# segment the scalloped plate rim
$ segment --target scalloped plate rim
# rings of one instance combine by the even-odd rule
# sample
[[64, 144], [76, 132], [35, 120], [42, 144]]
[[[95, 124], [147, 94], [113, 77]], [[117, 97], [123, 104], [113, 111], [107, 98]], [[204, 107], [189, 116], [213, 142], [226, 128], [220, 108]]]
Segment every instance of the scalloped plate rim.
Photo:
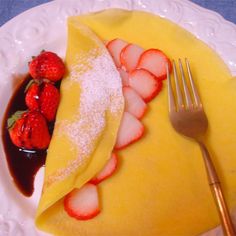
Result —
[[[16, 218], [12, 217], [11, 214], [15, 209], [8, 209], [4, 212], [1, 208], [0, 213], [0, 230], [7, 234], [4, 235], [12, 236], [16, 233], [22, 234], [22, 232], [33, 235], [38, 235], [42, 236], [47, 234], [40, 232], [35, 229], [33, 218], [27, 219], [23, 222], [20, 217], [22, 216], [23, 211], [22, 209], [18, 209]], [[40, 5], [27, 10], [13, 18], [4, 24], [0, 28], [0, 36], [3, 34], [7, 34], [21, 19], [26, 18], [34, 12], [38, 12], [45, 9], [49, 8], [53, 8], [60, 5], [60, 4], [65, 5], [65, 1], [61, 0], [57, 0], [46, 3]], [[185, 0], [175, 0], [174, 3], [182, 5], [182, 8], [186, 7], [187, 8], [196, 10], [206, 17], [207, 15], [217, 19], [218, 23], [224, 28], [228, 27], [232, 28], [232, 32], [236, 33], [236, 25], [233, 23], [225, 19], [219, 14], [213, 11], [204, 8], [192, 2]], [[147, 11], [146, 4], [151, 4], [156, 0], [141, 0], [137, 1], [133, 0], [128, 0], [124, 3], [139, 4], [139, 10]], [[83, 2], [83, 0], [79, 1], [74, 0], [70, 0], [66, 2], [69, 5], [75, 3], [79, 6], [79, 2]], [[225, 62], [229, 67], [229, 63], [235, 64], [235, 70], [230, 69], [232, 74], [236, 73], [236, 57], [234, 62]], [[221, 233], [218, 227], [215, 231], [211, 231], [208, 235], [217, 235]], [[89, 2], [93, 2], [98, 5], [105, 2], [102, 0], [94, 0]], [[12, 69], [9, 74], [9, 71], [5, 72], [5, 78], [12, 77]], [[14, 41], [11, 47], [16, 47], [17, 44], [20, 48], [21, 42]], [[6, 162], [4, 159], [4, 163], [0, 163], [4, 165], [2, 168], [0, 165], [0, 169], [4, 168], [5, 173], [8, 169], [6, 167]], [[164, 18], [171, 20], [183, 27], [180, 23], [170, 18], [169, 18], [167, 14]], [[125, 2], [120, 3], [120, 8], [131, 10], [126, 6], [121, 5]], [[115, 5], [118, 3], [115, 1], [109, 0], [105, 3], [113, 2], [111, 4]], [[156, 14], [155, 9], [149, 9], [148, 12], [152, 12]], [[6, 199], [5, 197], [5, 201], [11, 201], [12, 198]], [[8, 172], [8, 176], [7, 182], [10, 182], [9, 174]], [[4, 155], [2, 148], [0, 145], [1, 153]], [[111, 7], [103, 6], [105, 7], [101, 9], [106, 9]], [[236, 45], [231, 45], [232, 47], [236, 49]], [[171, 0], [166, 0], [166, 3], [171, 2]], [[227, 38], [226, 42], [232, 39], [225, 37]], [[210, 44], [203, 39], [202, 40], [209, 45]], [[18, 67], [15, 67], [14, 70], [18, 70]], [[164, 2], [165, 0], [161, 0], [158, 2]], [[0, 78], [0, 83], [4, 80]], [[7, 86], [7, 82], [2, 87]], [[28, 214], [32, 216], [32, 211]], [[41, 171], [40, 178], [42, 178], [42, 173]], [[12, 192], [15, 194], [16, 189]], [[0, 182], [5, 180], [0, 179]], [[94, 4], [93, 7], [97, 7]], [[133, 9], [137, 9], [135, 6]], [[23, 197], [19, 197], [17, 194], [17, 197], [21, 198]], [[13, 207], [14, 205], [9, 204]], [[187, 30], [191, 32], [188, 28]]]

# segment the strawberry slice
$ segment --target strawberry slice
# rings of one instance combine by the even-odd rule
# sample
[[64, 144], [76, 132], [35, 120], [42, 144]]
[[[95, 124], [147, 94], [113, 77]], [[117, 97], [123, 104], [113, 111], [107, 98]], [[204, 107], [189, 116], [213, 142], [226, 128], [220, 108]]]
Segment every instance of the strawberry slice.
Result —
[[135, 70], [129, 74], [129, 81], [130, 87], [134, 89], [144, 100], [145, 102], [149, 102], [150, 101], [161, 91], [162, 87], [162, 81], [157, 79], [155, 76], [148, 71], [144, 69], [137, 69]]
[[157, 49], [150, 49], [145, 51], [144, 51], [140, 57], [137, 67], [138, 68], [146, 69], [147, 70], [153, 74], [160, 80], [166, 79], [167, 75], [166, 66], [167, 63], [169, 67], [169, 70], [171, 70], [171, 65], [170, 61], [166, 55], [161, 51]]
[[103, 168], [101, 172], [98, 173], [95, 177], [90, 180], [90, 183], [95, 184], [95, 185], [98, 184], [112, 175], [115, 171], [117, 167], [118, 163], [118, 158], [116, 154], [114, 153], [112, 153], [111, 157], [108, 161], [104, 168]]
[[147, 105], [146, 104], [140, 96], [136, 91], [129, 87], [124, 87], [123, 89], [123, 93], [125, 100], [125, 111], [126, 111], [135, 116], [136, 118], [141, 119], [144, 115], [147, 109]]
[[126, 71], [130, 72], [131, 71], [135, 69], [137, 65], [141, 55], [143, 52], [144, 51], [143, 48], [139, 47], [138, 45], [132, 44], [128, 44], [127, 46], [123, 48], [121, 52], [120, 57], [121, 64], [125, 67]]
[[99, 204], [97, 186], [90, 183], [86, 183], [83, 187], [79, 189], [75, 189], [67, 195], [64, 199], [64, 209], [68, 214], [68, 215], [77, 219], [78, 220], [88, 220], [94, 217], [99, 214], [100, 210], [99, 208]]
[[118, 68], [118, 70], [120, 74], [120, 76], [122, 80], [122, 85], [125, 86], [129, 86], [129, 77], [128, 73], [124, 70], [120, 68]]
[[142, 123], [135, 117], [129, 113], [128, 112], [124, 112], [124, 114], [121, 123], [118, 133], [116, 142], [115, 147], [115, 149], [121, 149], [140, 139], [143, 136], [144, 132], [144, 127]]
[[115, 39], [110, 41], [109, 41], [107, 45], [106, 46], [112, 57], [116, 66], [119, 68], [121, 67], [120, 56], [120, 54], [122, 50], [127, 44], [128, 43], [120, 39]]

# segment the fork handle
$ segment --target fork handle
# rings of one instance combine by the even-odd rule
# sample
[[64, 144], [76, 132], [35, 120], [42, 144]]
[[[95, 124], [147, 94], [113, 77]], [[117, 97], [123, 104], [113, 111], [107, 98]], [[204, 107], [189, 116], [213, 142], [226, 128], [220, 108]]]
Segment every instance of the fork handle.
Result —
[[233, 225], [231, 216], [230, 216], [226, 201], [225, 200], [223, 193], [217, 173], [212, 161], [209, 153], [206, 147], [203, 143], [199, 142], [199, 143], [202, 153], [205, 165], [208, 178], [208, 181], [211, 188], [212, 192], [218, 211], [220, 218], [223, 231], [225, 236], [236, 236], [236, 232]]

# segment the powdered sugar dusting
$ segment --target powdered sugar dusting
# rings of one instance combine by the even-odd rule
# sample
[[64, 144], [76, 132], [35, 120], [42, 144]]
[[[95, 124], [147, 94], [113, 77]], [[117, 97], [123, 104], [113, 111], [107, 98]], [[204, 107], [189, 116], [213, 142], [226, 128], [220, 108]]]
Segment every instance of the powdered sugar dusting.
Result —
[[[110, 110], [110, 112], [115, 113], [120, 110], [123, 102], [121, 80], [118, 72], [108, 53], [100, 48], [96, 48], [84, 54], [81, 53], [77, 58], [78, 64], [72, 66], [70, 79], [81, 84], [81, 88], [80, 105], [78, 113], [78, 121], [67, 125], [65, 129], [67, 134], [77, 146], [82, 156], [89, 155], [93, 145], [91, 145], [92, 141], [98, 137], [105, 125], [105, 117], [106, 111]], [[112, 98], [116, 97], [116, 99]]]
[[72, 82], [79, 82], [81, 90], [80, 99], [80, 104], [77, 115], [75, 114], [76, 118], [75, 122], [62, 121], [57, 125], [60, 130], [58, 133], [65, 135], [75, 144], [78, 149], [78, 158], [68, 163], [66, 168], [57, 170], [52, 176], [48, 176], [48, 182], [53, 182], [66, 177], [69, 174], [74, 171], [79, 167], [87, 163], [99, 137], [106, 126], [106, 115], [108, 111], [113, 115], [120, 114], [124, 104], [122, 92], [122, 86], [120, 76], [108, 52], [103, 48], [96, 48], [88, 52], [82, 53], [76, 56], [76, 64], [70, 68], [71, 73], [68, 79]]

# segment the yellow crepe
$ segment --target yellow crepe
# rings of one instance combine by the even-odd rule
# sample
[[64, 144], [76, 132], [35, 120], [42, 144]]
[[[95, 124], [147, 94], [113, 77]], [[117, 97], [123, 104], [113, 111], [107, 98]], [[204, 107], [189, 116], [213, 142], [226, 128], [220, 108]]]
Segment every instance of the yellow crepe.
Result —
[[[116, 173], [110, 178], [99, 185], [99, 193], [101, 208], [101, 213], [93, 219], [86, 221], [78, 221], [67, 216], [63, 209], [63, 196], [74, 187], [79, 187], [100, 169], [106, 161], [113, 146], [118, 124], [120, 120], [120, 112], [112, 125], [103, 129], [103, 135], [98, 137], [98, 142], [94, 144], [95, 152], [88, 157], [89, 161], [85, 170], [78, 169], [75, 174], [61, 181], [57, 178], [55, 183], [51, 185], [45, 184], [36, 219], [37, 227], [57, 236], [181, 236], [196, 235], [213, 227], [219, 223], [216, 209], [209, 188], [199, 148], [195, 143], [181, 136], [174, 131], [168, 119], [167, 98], [167, 89], [164, 81], [163, 91], [148, 105], [149, 109], [142, 121], [146, 129], [146, 136], [136, 143], [119, 152], [120, 164]], [[130, 12], [119, 10], [109, 10], [94, 14], [70, 18], [68, 26], [68, 44], [66, 62], [68, 66], [75, 63], [75, 54], [90, 47], [97, 47], [96, 43], [91, 43], [91, 37], [95, 37], [91, 32], [81, 33], [81, 23], [87, 26], [99, 37], [104, 40], [110, 40], [116, 38], [121, 38], [129, 42], [138, 44], [144, 48], [158, 48], [162, 50], [171, 58], [189, 58], [192, 67], [192, 71], [202, 99], [209, 121], [209, 126], [206, 141], [222, 182], [227, 201], [231, 209], [236, 203], [236, 149], [235, 145], [236, 135], [236, 80], [231, 78], [229, 71], [219, 57], [202, 42], [198, 40], [192, 35], [176, 25], [166, 20], [153, 15], [141, 12]], [[66, 165], [67, 160], [75, 157], [68, 140], [58, 135], [59, 129], [56, 125], [49, 151], [47, 158], [45, 179], [46, 183], [49, 175]], [[62, 97], [57, 116], [57, 123], [61, 120], [71, 120], [80, 99], [78, 86], [68, 86], [68, 77], [63, 82], [61, 88]]]

